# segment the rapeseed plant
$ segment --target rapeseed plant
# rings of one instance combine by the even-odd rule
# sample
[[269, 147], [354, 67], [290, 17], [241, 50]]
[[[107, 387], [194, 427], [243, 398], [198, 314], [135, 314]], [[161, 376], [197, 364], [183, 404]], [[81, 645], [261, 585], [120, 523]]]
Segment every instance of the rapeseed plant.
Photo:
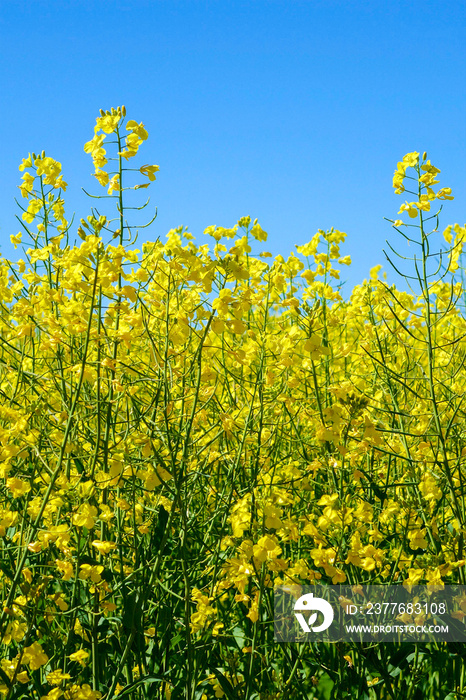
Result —
[[[32, 697], [42, 700], [116, 698], [318, 698], [332, 686], [333, 697], [422, 697], [443, 697], [450, 691], [464, 692], [462, 651], [446, 646], [421, 652], [410, 644], [389, 650], [371, 645], [283, 646], [273, 643], [273, 586], [282, 582], [298, 592], [305, 583], [396, 583], [402, 585], [464, 583], [464, 462], [466, 455], [464, 399], [465, 323], [457, 302], [465, 292], [453, 274], [460, 269], [466, 227], [449, 226], [443, 234], [449, 247], [432, 273], [430, 239], [439, 230], [435, 203], [453, 198], [449, 187], [434, 190], [440, 170], [417, 152], [405, 155], [392, 179], [396, 193], [413, 196], [401, 206], [393, 227], [421, 251], [413, 260], [418, 292], [402, 292], [378, 278], [378, 265], [344, 302], [336, 266], [352, 264], [340, 249], [347, 235], [339, 230], [320, 231], [286, 259], [260, 250], [268, 234], [247, 215], [230, 227], [208, 226], [204, 232], [213, 242], [198, 245], [185, 227], [170, 230], [166, 237], [134, 248], [138, 227], [127, 222], [129, 192], [147, 188], [156, 180], [157, 165], [128, 166], [149, 136], [143, 124], [127, 118], [123, 107], [99, 113], [92, 139], [83, 147], [93, 160], [96, 181], [106, 195], [92, 195], [103, 207], [110, 200], [116, 210], [103, 213], [96, 206], [75, 230], [66, 216], [61, 163], [48, 156], [31, 153], [21, 163], [22, 231], [11, 238], [24, 257], [15, 262], [0, 259], [0, 389], [3, 399], [0, 409], [0, 585], [2, 590], [0, 692], [5, 699]], [[420, 239], [407, 234], [417, 226]]]

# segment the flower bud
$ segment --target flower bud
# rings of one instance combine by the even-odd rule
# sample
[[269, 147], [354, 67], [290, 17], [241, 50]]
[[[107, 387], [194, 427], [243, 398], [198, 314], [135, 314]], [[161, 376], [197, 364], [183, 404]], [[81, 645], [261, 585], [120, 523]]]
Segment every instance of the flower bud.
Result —
[[427, 154], [424, 150], [423, 155], [423, 160], [424, 162], [427, 158]]

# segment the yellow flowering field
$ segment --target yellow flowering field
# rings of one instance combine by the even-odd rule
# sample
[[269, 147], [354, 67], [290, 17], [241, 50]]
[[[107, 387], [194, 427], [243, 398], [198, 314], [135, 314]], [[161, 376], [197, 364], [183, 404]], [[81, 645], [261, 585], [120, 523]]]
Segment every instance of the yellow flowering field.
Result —
[[[4, 700], [188, 699], [449, 698], [465, 698], [464, 649], [459, 644], [277, 644], [273, 638], [273, 585], [278, 584], [432, 584], [465, 583], [465, 391], [466, 327], [461, 260], [466, 228], [457, 224], [441, 228], [438, 210], [452, 195], [449, 187], [439, 187], [439, 171], [424, 154], [408, 153], [397, 165], [392, 185], [404, 201], [392, 221], [389, 257], [395, 267], [408, 266], [409, 293], [378, 279], [379, 265], [345, 302], [338, 288], [342, 266], [351, 264], [343, 231], [320, 231], [286, 258], [262, 251], [268, 234], [247, 215], [230, 227], [209, 226], [201, 244], [183, 226], [138, 248], [137, 233], [154, 221], [133, 225], [139, 194], [156, 180], [157, 165], [139, 165], [139, 150], [149, 134], [123, 107], [101, 113], [85, 150], [93, 159], [96, 181], [90, 215], [75, 224], [65, 212], [66, 174], [50, 155], [31, 153], [22, 161], [19, 206], [22, 231], [11, 237], [21, 259], [0, 259], [0, 539], [0, 692]], [[409, 263], [397, 251], [407, 238], [414, 256]]]

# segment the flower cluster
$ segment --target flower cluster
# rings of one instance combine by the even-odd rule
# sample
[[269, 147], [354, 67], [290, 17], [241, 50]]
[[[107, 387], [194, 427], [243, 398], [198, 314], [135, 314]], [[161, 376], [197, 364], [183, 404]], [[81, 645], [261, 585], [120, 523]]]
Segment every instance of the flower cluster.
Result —
[[[189, 682], [205, 699], [239, 692], [242, 698], [288, 685], [278, 671], [288, 663], [270, 637], [271, 591], [277, 582], [299, 588], [311, 583], [397, 583], [408, 587], [424, 582], [436, 588], [463, 578], [465, 424], [463, 354], [456, 351], [466, 329], [458, 302], [465, 290], [455, 279], [421, 280], [420, 295], [397, 291], [378, 279], [379, 267], [343, 301], [336, 265], [350, 265], [351, 257], [340, 252], [347, 235], [336, 229], [320, 230], [286, 259], [260, 250], [268, 235], [257, 220], [245, 215], [230, 227], [208, 226], [205, 232], [213, 241], [198, 245], [184, 226], [134, 250], [126, 220], [125, 189], [126, 167], [148, 136], [143, 124], [128, 120], [124, 107], [102, 112], [85, 150], [92, 155], [97, 182], [118, 194], [118, 218], [95, 211], [79, 223], [77, 241], [71, 241], [61, 192], [66, 189], [57, 160], [32, 154], [21, 163], [25, 229], [33, 243], [16, 263], [0, 259], [0, 483], [1, 693], [8, 695], [7, 681], [47, 700], [111, 697], [151, 678], [165, 698]], [[399, 162], [393, 183], [399, 194], [412, 167], [419, 190], [417, 200], [400, 208], [421, 221], [434, 200], [451, 199], [450, 189], [433, 190], [439, 170], [412, 152]], [[451, 273], [460, 267], [466, 228], [456, 225], [445, 230]], [[138, 169], [152, 183], [159, 166], [145, 164]], [[117, 162], [115, 173], [104, 169], [109, 162]]]

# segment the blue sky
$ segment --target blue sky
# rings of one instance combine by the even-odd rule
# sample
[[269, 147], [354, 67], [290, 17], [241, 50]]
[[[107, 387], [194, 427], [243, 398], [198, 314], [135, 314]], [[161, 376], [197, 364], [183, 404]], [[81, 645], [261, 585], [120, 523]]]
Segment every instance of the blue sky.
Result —
[[383, 217], [395, 218], [403, 198], [394, 194], [390, 181], [397, 161], [408, 151], [425, 151], [441, 171], [441, 186], [451, 186], [456, 200], [445, 203], [441, 225], [466, 222], [466, 48], [466, 11], [462, 2], [378, 1], [205, 1], [196, 0], [61, 2], [36, 0], [32, 3], [0, 3], [0, 93], [2, 97], [2, 149], [0, 227], [1, 253], [16, 258], [8, 236], [19, 232], [14, 201], [20, 177], [18, 165], [29, 151], [42, 151], [61, 161], [69, 186], [65, 199], [68, 217], [75, 210], [77, 219], [88, 214], [92, 203], [79, 188], [98, 193], [90, 157], [83, 152], [83, 143], [91, 138], [99, 109], [125, 104], [129, 117], [145, 123], [150, 139], [140, 148], [140, 163], [156, 163], [161, 167], [150, 200], [158, 209], [158, 217], [146, 238], [164, 237], [170, 228], [185, 224], [202, 243], [207, 225], [231, 226], [243, 215], [257, 216], [270, 241], [258, 247], [286, 257], [296, 244], [306, 243], [319, 228], [337, 227], [349, 234], [341, 253], [352, 255], [353, 267], [342, 269], [348, 292], [380, 262], [396, 282], [382, 254], [386, 238], [397, 245], [396, 235]]

